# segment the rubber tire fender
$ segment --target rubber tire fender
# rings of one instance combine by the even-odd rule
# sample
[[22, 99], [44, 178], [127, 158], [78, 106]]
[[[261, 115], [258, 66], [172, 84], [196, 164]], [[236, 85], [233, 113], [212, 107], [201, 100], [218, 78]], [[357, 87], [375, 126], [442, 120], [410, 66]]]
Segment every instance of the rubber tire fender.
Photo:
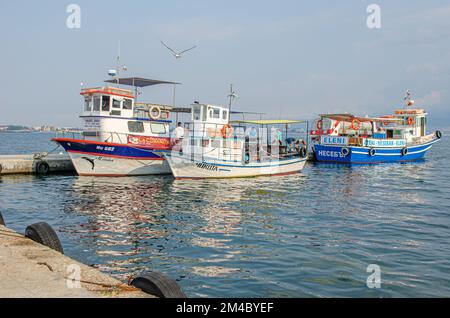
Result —
[[0, 213], [0, 225], [6, 226], [4, 219], [1, 212]]
[[371, 156], [372, 157], [376, 155], [376, 151], [375, 148], [371, 148], [369, 151], [369, 156]]
[[341, 150], [341, 154], [345, 157], [347, 157], [350, 153], [350, 152], [349, 148], [345, 147], [344, 146]]
[[440, 132], [439, 130], [435, 132], [435, 135], [437, 139], [441, 139], [442, 137], [442, 135], [441, 130]]
[[299, 154], [301, 158], [306, 158], [307, 156], [307, 152], [306, 147], [301, 147], [299, 151]]
[[47, 162], [43, 161], [41, 161], [36, 164], [36, 173], [39, 175], [46, 175], [50, 172], [50, 168]]
[[47, 223], [43, 222], [39, 222], [31, 225], [26, 228], [25, 233], [25, 237], [26, 237], [38, 243], [48, 247], [63, 254], [64, 252], [60, 241], [56, 233], [51, 226]]
[[169, 277], [164, 274], [158, 272], [152, 271], [147, 271], [134, 278], [129, 284], [139, 289], [148, 294], [162, 298], [187, 298], [181, 288], [176, 281]]
[[406, 147], [404, 148], [402, 148], [401, 153], [402, 156], [406, 156], [408, 153], [408, 148]]

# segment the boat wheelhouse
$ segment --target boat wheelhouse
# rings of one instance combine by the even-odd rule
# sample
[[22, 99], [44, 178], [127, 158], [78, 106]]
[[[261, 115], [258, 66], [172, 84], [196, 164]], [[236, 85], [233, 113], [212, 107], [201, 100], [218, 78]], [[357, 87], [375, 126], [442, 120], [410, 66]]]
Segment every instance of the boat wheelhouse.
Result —
[[[80, 93], [83, 97], [84, 104], [81, 118], [83, 122], [83, 130], [78, 132], [66, 132], [52, 140], [61, 145], [68, 153], [79, 175], [115, 176], [162, 174], [170, 173], [170, 169], [165, 159], [153, 151], [170, 149], [170, 134], [169, 130], [171, 106], [161, 104], [137, 102], [138, 88], [162, 84], [177, 85], [177, 83], [134, 77], [130, 78], [119, 78], [105, 81], [107, 85], [100, 87], [82, 89]], [[134, 86], [134, 91], [113, 86], [114, 85]]]
[[[296, 173], [303, 169], [306, 161], [307, 151], [306, 143], [299, 138], [288, 137], [288, 131], [291, 125], [298, 124], [308, 124], [304, 121], [286, 120], [248, 120], [230, 121], [230, 112], [228, 107], [196, 103], [192, 105], [192, 122], [186, 125], [183, 138], [169, 151], [165, 155], [173, 174], [176, 179], [189, 179], [222, 178], [266, 176], [291, 174]], [[274, 127], [281, 125], [285, 130]]]
[[427, 114], [424, 109], [416, 108], [410, 108], [414, 103], [409, 99], [405, 108], [395, 110], [393, 115], [372, 118], [366, 117], [360, 117], [349, 114], [322, 114], [314, 123], [314, 129], [310, 131], [315, 159], [319, 161], [345, 163], [373, 163], [413, 161], [422, 158], [425, 154], [442, 136], [441, 132], [437, 131], [431, 134], [426, 134]]

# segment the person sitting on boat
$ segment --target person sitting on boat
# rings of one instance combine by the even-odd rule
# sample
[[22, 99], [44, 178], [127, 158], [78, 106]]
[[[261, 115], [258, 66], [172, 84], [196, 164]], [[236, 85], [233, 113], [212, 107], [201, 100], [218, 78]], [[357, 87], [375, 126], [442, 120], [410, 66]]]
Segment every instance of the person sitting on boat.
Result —
[[282, 145], [282, 134], [280, 130], [278, 128], [272, 127], [271, 130], [271, 140], [273, 145]]

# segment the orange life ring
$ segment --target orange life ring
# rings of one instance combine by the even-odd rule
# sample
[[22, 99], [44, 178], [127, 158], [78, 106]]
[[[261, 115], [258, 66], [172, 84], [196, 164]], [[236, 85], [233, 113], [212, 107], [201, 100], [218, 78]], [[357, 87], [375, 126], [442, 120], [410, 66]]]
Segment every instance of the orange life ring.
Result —
[[227, 138], [231, 137], [233, 133], [233, 129], [231, 125], [227, 124], [222, 127], [221, 132], [223, 138]]
[[413, 117], [409, 117], [408, 120], [408, 124], [409, 126], [413, 126], [415, 123], [414, 118]]
[[356, 118], [352, 120], [351, 124], [351, 128], [354, 130], [359, 130], [361, 126], [361, 122], [357, 119]]
[[321, 118], [319, 121], [318, 119], [316, 126], [318, 130], [322, 130], [323, 124], [323, 122]]

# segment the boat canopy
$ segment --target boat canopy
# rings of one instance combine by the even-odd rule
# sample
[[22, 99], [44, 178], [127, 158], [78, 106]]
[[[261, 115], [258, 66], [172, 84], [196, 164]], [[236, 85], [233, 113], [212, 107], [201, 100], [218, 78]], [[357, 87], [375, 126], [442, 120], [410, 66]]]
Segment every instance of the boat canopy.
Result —
[[126, 85], [136, 87], [145, 87], [155, 85], [164, 84], [181, 85], [181, 83], [174, 82], [149, 79], [138, 77], [131, 77], [127, 78], [119, 78], [115, 79], [105, 80], [105, 82], [109, 83], [113, 83], [122, 85]]
[[397, 122], [403, 120], [399, 118], [389, 117], [365, 117], [355, 116], [351, 114], [321, 114], [320, 117], [322, 118], [326, 118], [338, 121], [344, 121], [351, 122], [355, 120], [362, 122]]
[[231, 122], [234, 124], [247, 124], [266, 125], [285, 124], [305, 123], [308, 121], [300, 120], [288, 120], [278, 119], [276, 120], [236, 120]]

